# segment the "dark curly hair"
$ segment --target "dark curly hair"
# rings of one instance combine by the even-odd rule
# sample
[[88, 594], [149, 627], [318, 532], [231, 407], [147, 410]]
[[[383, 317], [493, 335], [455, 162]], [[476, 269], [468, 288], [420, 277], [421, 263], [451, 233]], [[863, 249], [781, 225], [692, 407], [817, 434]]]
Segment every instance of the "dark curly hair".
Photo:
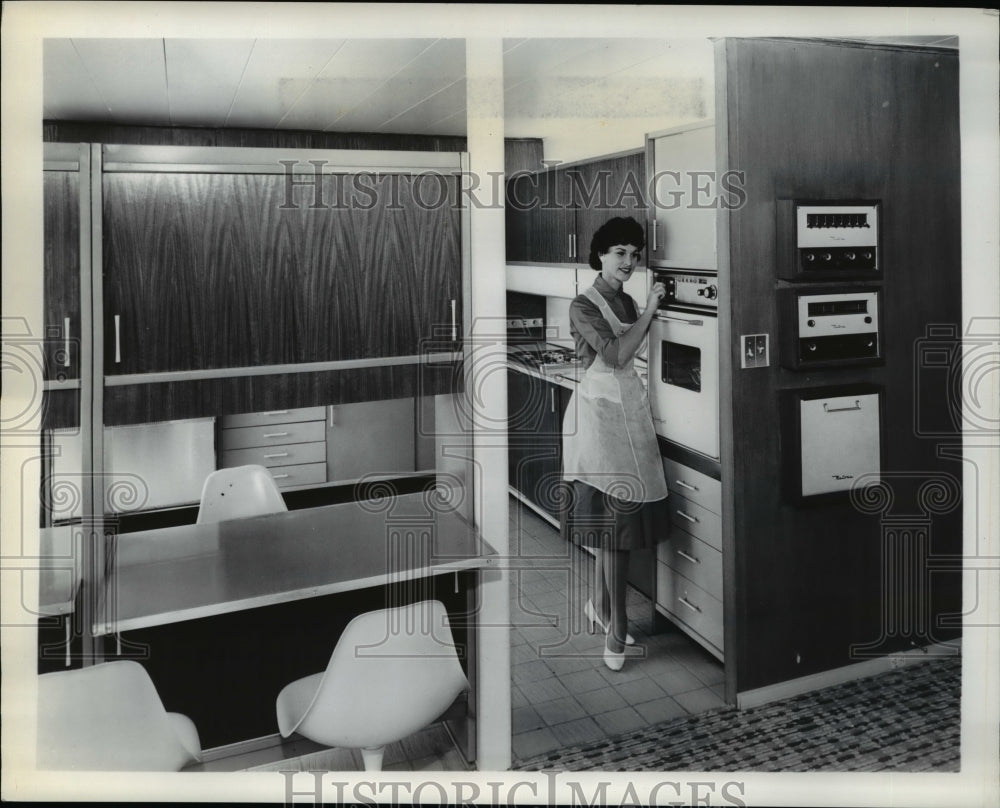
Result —
[[609, 220], [598, 229], [594, 234], [590, 245], [589, 264], [594, 270], [600, 271], [602, 267], [598, 256], [605, 253], [613, 246], [620, 244], [633, 246], [641, 251], [645, 246], [644, 230], [641, 224], [631, 217], [616, 217]]

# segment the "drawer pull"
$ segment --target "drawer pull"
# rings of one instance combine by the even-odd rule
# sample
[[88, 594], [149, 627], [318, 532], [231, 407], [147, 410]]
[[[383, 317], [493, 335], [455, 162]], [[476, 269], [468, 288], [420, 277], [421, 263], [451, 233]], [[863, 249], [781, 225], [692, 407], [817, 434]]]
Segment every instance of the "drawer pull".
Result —
[[64, 319], [64, 367], [70, 367], [70, 333], [71, 321], [68, 317]]
[[278, 411], [269, 411], [264, 414], [268, 416], [285, 415], [289, 414], [290, 410], [280, 410]]
[[287, 478], [290, 476], [287, 472], [282, 474], [274, 474], [271, 476], [275, 479], [282, 479]]
[[286, 437], [291, 433], [287, 432], [276, 432], [274, 433], [266, 433], [262, 436], [265, 438]]
[[114, 360], [116, 364], [121, 363], [121, 351], [120, 328], [120, 315], [115, 314], [114, 317], [114, 344], [115, 348], [114, 353]]
[[697, 492], [700, 490], [698, 487], [685, 482], [679, 479], [675, 480], [675, 484], [685, 489], [693, 492]]
[[273, 453], [265, 454], [263, 458], [268, 459], [280, 458], [289, 456], [289, 452], [281, 452], [279, 453]]
[[695, 524], [701, 521], [696, 518], [691, 516], [680, 510], [675, 510], [676, 514], [689, 521], [690, 523]]
[[692, 563], [697, 564], [701, 563], [699, 559], [688, 554], [682, 550], [678, 549], [676, 551], [677, 555], [678, 555]]
[[702, 610], [698, 607], [687, 600], [686, 597], [681, 597], [677, 600], [689, 609], [695, 612], [700, 614]]

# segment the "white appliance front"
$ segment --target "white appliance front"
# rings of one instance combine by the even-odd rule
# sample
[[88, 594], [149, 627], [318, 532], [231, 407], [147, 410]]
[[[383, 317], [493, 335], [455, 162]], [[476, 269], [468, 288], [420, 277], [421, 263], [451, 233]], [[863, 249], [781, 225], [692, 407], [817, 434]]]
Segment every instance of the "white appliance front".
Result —
[[665, 439], [716, 460], [720, 458], [719, 401], [719, 357], [717, 317], [710, 314], [692, 314], [670, 310], [657, 312], [649, 330], [648, 389], [654, 427], [657, 433]]

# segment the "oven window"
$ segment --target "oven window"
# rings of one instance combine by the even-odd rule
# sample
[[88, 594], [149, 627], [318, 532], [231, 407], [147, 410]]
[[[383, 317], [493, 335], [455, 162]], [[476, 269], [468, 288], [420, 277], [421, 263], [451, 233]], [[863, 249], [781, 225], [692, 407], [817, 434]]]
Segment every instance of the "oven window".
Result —
[[695, 392], [701, 392], [701, 350], [697, 347], [663, 340], [661, 353], [662, 359], [661, 376], [662, 382]]

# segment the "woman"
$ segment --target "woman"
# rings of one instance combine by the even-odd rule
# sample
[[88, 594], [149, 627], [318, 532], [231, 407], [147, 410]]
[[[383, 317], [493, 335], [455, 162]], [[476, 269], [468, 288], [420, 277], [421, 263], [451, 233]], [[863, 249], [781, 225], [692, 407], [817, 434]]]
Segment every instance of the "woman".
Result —
[[571, 539], [597, 550], [593, 593], [584, 610], [592, 631], [598, 626], [607, 633], [603, 661], [614, 671], [624, 666], [624, 646], [634, 642], [627, 632], [626, 583], [630, 550], [653, 546], [668, 523], [662, 518], [667, 488], [646, 392], [633, 367], [634, 359], [644, 345], [647, 331], [666, 288], [660, 283], [653, 283], [641, 316], [633, 299], [621, 288], [634, 271], [645, 243], [641, 225], [632, 218], [614, 218], [605, 223], [592, 237], [589, 265], [600, 273], [593, 286], [574, 299], [570, 307], [570, 322], [578, 356], [586, 370], [567, 408], [563, 431], [564, 478], [574, 484], [568, 528]]

